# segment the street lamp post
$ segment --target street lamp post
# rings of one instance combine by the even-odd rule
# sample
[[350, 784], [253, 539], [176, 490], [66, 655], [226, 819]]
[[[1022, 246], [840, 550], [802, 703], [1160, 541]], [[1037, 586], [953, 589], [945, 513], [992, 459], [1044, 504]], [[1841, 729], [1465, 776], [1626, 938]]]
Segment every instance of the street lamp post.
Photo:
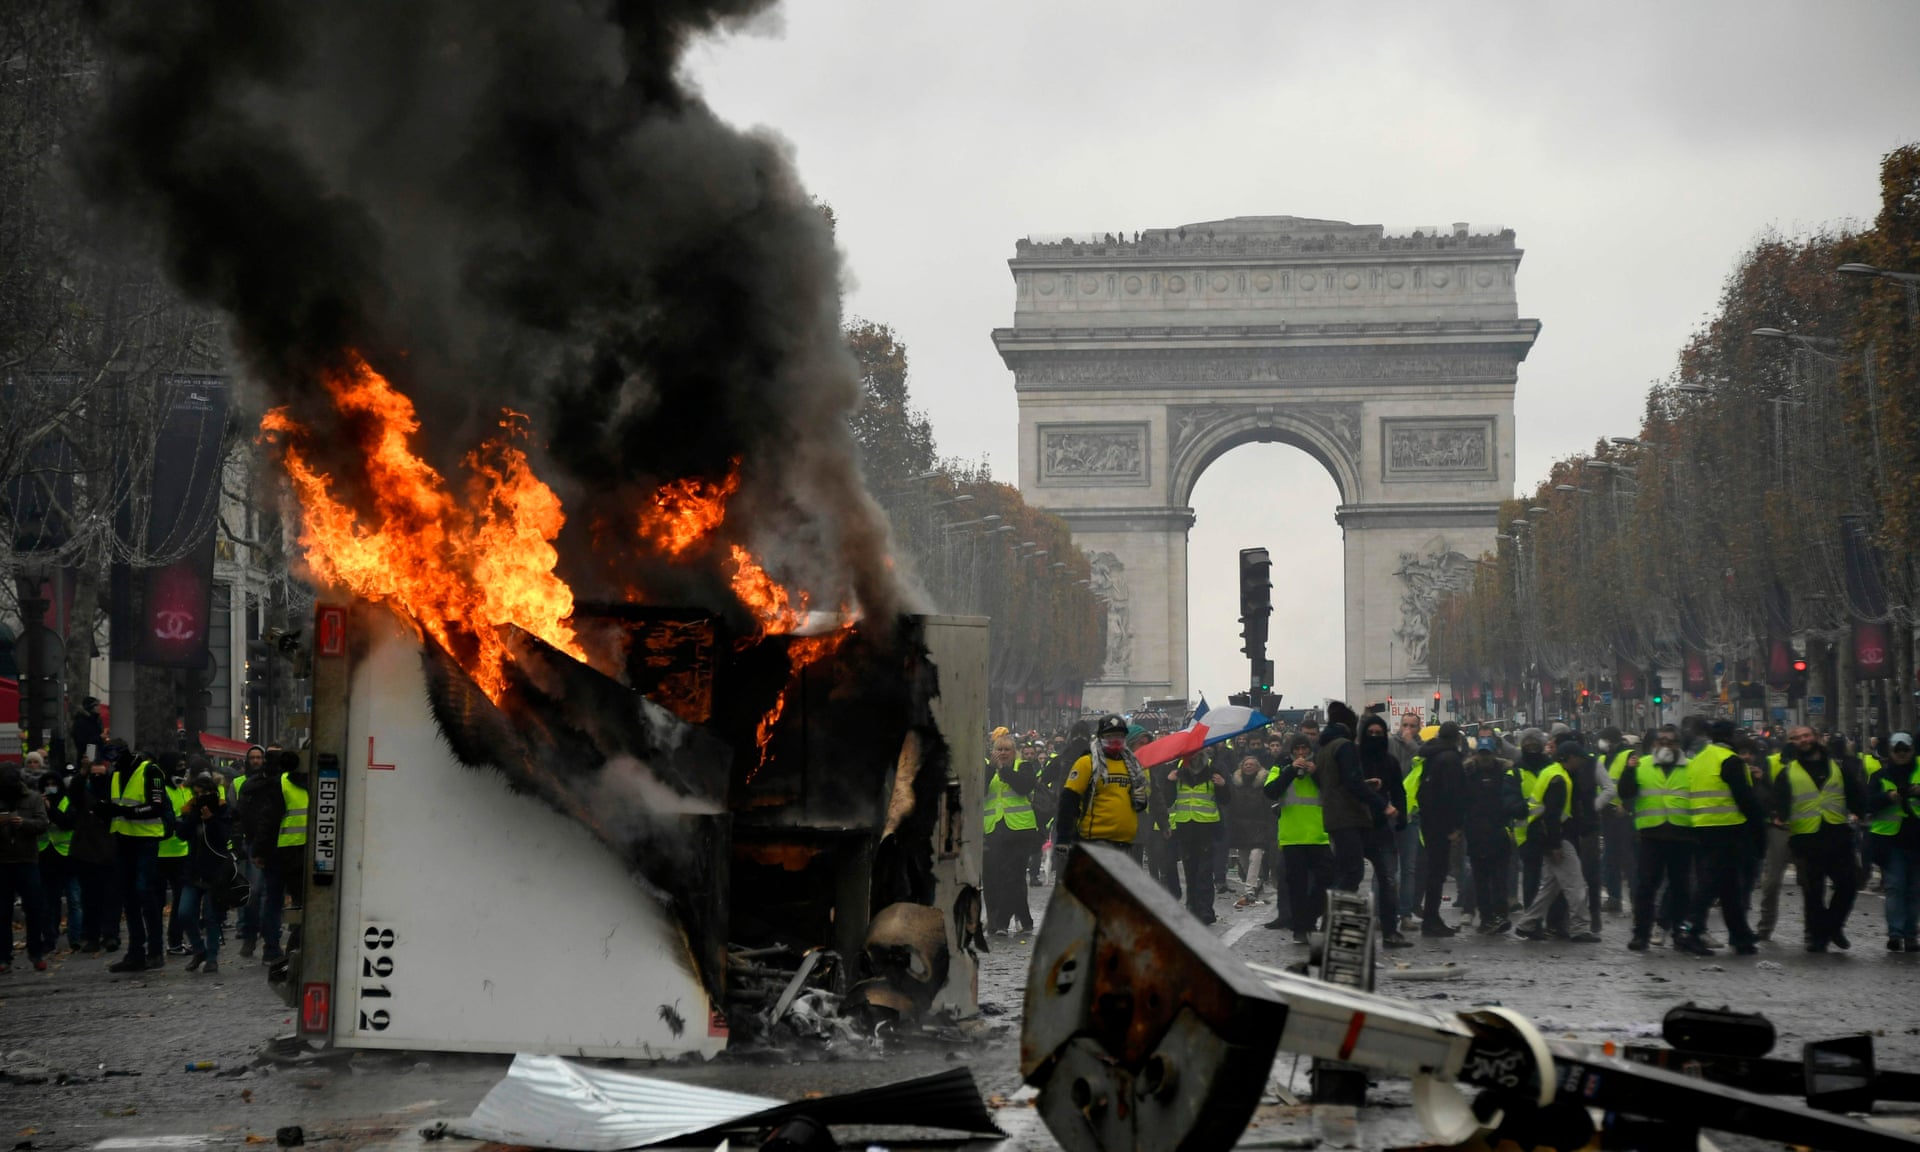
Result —
[[1897, 272], [1862, 263], [1846, 263], [1836, 267], [1836, 272], [1844, 276], [1862, 279], [1883, 279], [1904, 285], [1907, 293], [1908, 320], [1910, 324], [1916, 323], [1916, 313], [1920, 313], [1920, 274]]

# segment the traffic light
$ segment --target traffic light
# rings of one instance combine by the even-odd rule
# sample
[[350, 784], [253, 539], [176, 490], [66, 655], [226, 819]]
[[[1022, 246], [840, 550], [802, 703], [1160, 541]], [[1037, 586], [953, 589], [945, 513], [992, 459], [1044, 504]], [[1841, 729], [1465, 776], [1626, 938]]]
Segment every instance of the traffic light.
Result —
[[1791, 663], [1791, 674], [1789, 686], [1789, 696], [1794, 699], [1805, 699], [1808, 691], [1808, 662], [1803, 658], [1795, 658]]
[[249, 693], [265, 694], [269, 688], [269, 663], [272, 658], [272, 647], [264, 640], [254, 640], [247, 643], [246, 676], [246, 686]]
[[1273, 686], [1274, 674], [1274, 663], [1271, 659], [1261, 658], [1254, 661], [1254, 671], [1258, 689], [1262, 692], [1270, 692]]
[[1439, 690], [1435, 690], [1432, 697], [1432, 714], [1434, 722], [1439, 722], [1442, 704], [1442, 694]]
[[1650, 700], [1653, 706], [1658, 707], [1664, 706], [1664, 691], [1662, 679], [1658, 671], [1651, 673], [1649, 686]]
[[1264, 659], [1268, 632], [1268, 621], [1271, 614], [1271, 563], [1268, 551], [1263, 548], [1250, 548], [1239, 551], [1240, 619], [1244, 644], [1242, 651], [1257, 663]]

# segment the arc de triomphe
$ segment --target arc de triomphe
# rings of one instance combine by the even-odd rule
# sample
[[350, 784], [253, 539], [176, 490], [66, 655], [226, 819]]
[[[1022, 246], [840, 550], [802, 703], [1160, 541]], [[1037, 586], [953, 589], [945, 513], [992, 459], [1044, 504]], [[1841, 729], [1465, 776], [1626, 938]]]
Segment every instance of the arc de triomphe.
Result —
[[[1513, 400], [1518, 368], [1539, 332], [1540, 322], [1518, 316], [1514, 281], [1521, 254], [1511, 231], [1474, 235], [1467, 225], [1391, 238], [1378, 226], [1281, 216], [1237, 218], [1091, 240], [1019, 241], [1010, 265], [1015, 287], [1015, 324], [992, 335], [1015, 380], [1020, 416], [1019, 486], [1028, 500], [1063, 517], [1094, 562], [1095, 587], [1109, 602], [1108, 663], [1084, 697], [1088, 707], [1123, 711], [1147, 698], [1188, 695], [1187, 544], [1193, 486], [1210, 463], [1241, 443], [1278, 441], [1300, 447], [1326, 467], [1338, 485], [1345, 554], [1345, 698], [1355, 702], [1428, 699], [1437, 686], [1425, 669], [1428, 622], [1440, 593], [1470, 583], [1478, 556], [1493, 546], [1498, 504], [1514, 489]], [[1286, 637], [1275, 635], [1268, 653], [1286, 661]], [[1237, 603], [1208, 608], [1237, 617]]]

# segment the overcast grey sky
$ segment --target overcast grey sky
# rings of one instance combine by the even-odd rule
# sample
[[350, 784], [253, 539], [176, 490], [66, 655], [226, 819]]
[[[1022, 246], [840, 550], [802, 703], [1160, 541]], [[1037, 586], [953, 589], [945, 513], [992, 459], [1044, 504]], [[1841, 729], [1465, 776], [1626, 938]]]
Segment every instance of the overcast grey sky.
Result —
[[[1665, 375], [1743, 248], [1769, 227], [1789, 234], [1873, 218], [1880, 156], [1920, 137], [1920, 3], [1740, 0], [1583, 3], [1079, 3], [798, 0], [756, 29], [697, 48], [691, 72], [722, 115], [784, 136], [811, 192], [834, 205], [849, 271], [848, 312], [891, 324], [910, 349], [912, 386], [946, 454], [989, 457], [999, 479], [1015, 479], [1016, 400], [988, 332], [1010, 322], [1014, 294], [1006, 266], [1015, 238], [1033, 232], [1133, 230], [1240, 215], [1287, 214], [1407, 227], [1471, 221], [1475, 231], [1511, 226], [1526, 253], [1517, 282], [1521, 311], [1545, 327], [1518, 380], [1519, 485], [1529, 489], [1554, 459], [1636, 428], [1647, 382]], [[1292, 702], [1315, 702], [1342, 684], [1340, 543], [1333, 482], [1303, 453], [1274, 444], [1233, 451], [1200, 481], [1191, 547], [1194, 686], [1218, 700], [1245, 682], [1235, 619], [1234, 552], [1255, 544], [1286, 551], [1273, 626], [1280, 687]]]

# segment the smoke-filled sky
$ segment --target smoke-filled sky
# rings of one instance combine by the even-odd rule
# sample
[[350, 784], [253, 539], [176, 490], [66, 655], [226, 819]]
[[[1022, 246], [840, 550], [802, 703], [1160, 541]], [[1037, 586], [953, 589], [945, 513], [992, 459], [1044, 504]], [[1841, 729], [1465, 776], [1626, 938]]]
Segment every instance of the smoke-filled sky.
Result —
[[[1518, 282], [1521, 310], [1545, 328], [1519, 379], [1519, 484], [1529, 489], [1554, 459], [1636, 428], [1647, 383], [1669, 372], [1680, 344], [1710, 310], [1740, 251], [1769, 227], [1791, 234], [1839, 222], [1869, 223], [1877, 210], [1879, 157], [1920, 136], [1920, 5], [1899, 1], [1702, 0], [1687, 4], [1273, 3], [1262, 0], [1189, 6], [1122, 0], [1043, 4], [989, 0], [964, 5], [808, 0], [692, 53], [693, 78], [720, 115], [784, 135], [809, 191], [833, 204], [849, 266], [848, 311], [892, 324], [910, 349], [913, 387], [947, 454], [988, 456], [1002, 479], [1016, 474], [1013, 380], [991, 347], [989, 329], [1010, 323], [1013, 294], [1005, 263], [1018, 236], [1042, 232], [1126, 231], [1241, 215], [1289, 214], [1408, 228], [1470, 220], [1476, 231], [1511, 226], [1526, 254]], [[1275, 657], [1288, 703], [1316, 701], [1342, 684], [1340, 544], [1333, 483], [1301, 452], [1264, 444], [1235, 450], [1200, 481], [1191, 557], [1194, 686], [1216, 700], [1245, 683], [1234, 606], [1234, 552], [1258, 544], [1290, 553], [1291, 573], [1276, 572]]]

